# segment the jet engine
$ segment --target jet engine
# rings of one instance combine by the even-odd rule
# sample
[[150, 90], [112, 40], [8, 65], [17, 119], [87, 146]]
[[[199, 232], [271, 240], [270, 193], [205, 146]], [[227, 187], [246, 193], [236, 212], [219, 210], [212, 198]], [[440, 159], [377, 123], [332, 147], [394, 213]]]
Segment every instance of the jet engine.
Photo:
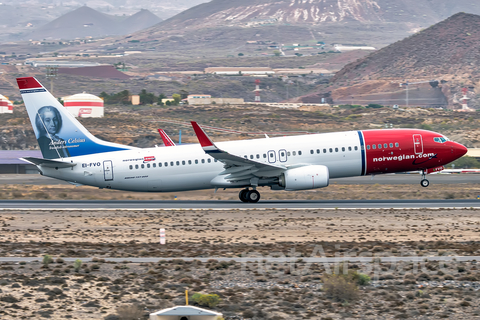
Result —
[[326, 187], [329, 185], [329, 172], [327, 167], [322, 165], [309, 165], [311, 166], [306, 166], [287, 170], [280, 176], [279, 181], [279, 185], [284, 188], [288, 191], [312, 189]]

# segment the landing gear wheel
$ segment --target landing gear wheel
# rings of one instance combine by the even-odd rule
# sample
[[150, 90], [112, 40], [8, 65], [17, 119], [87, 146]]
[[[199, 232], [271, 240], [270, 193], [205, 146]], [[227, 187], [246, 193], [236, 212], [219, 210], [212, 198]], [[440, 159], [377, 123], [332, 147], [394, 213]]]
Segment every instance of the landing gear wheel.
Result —
[[244, 189], [239, 192], [239, 199], [243, 202], [248, 202], [247, 194], [249, 191], [248, 189]]
[[426, 179], [422, 179], [420, 183], [422, 187], [428, 187], [429, 185], [429, 181]]
[[260, 193], [258, 191], [254, 190], [249, 190], [246, 196], [248, 200], [248, 202], [253, 203], [257, 203], [260, 199]]

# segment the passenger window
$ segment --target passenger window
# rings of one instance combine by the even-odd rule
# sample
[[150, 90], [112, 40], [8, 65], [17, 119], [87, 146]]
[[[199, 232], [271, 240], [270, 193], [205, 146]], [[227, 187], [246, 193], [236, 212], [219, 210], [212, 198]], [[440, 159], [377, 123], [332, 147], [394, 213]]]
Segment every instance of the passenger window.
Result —
[[388, 147], [387, 143], [384, 143], [384, 148], [387, 148]]
[[381, 149], [382, 148], [382, 144], [378, 144], [378, 149]]
[[355, 146], [354, 149], [356, 152], [358, 150], [358, 146]]
[[323, 153], [326, 153], [328, 151], [325, 149], [323, 149]]
[[372, 146], [372, 149], [376, 149], [376, 145], [374, 143]]
[[352, 149], [350, 145], [348, 148], [348, 151], [352, 151]]
[[253, 159], [255, 157], [252, 155], [250, 155], [250, 159]]
[[186, 163], [183, 159], [182, 164], [183, 165], [187, 164]]
[[298, 151], [298, 155], [302, 155], [302, 151]]
[[257, 159], [260, 159], [260, 155], [258, 153], [256, 156]]
[[333, 149], [331, 148], [329, 148], [329, 152], [332, 153], [333, 151]]
[[214, 162], [217, 162], [217, 159], [214, 159]]
[[154, 163], [152, 164], [153, 168], [156, 168], [156, 163]]
[[283, 152], [281, 152], [281, 157], [284, 157], [285, 155], [285, 153]]
[[138, 169], [139, 168], [138, 163], [136, 166], [135, 164], [135, 169]]
[[174, 166], [174, 162], [172, 160], [170, 163], [170, 166]]
[[150, 164], [147, 164], [147, 168], [150, 168]]
[[399, 143], [397, 143], [399, 142], [395, 143], [395, 147], [399, 147]]
[[289, 152], [287, 152], [287, 156], [290, 156], [292, 154]]
[[345, 152], [345, 147], [342, 147], [342, 151]]
[[[270, 157], [273, 158], [274, 158], [274, 153], [270, 153]], [[284, 154], [282, 151], [281, 156], [284, 156]]]
[[201, 163], [204, 164], [205, 163], [205, 159], [201, 159]]
[[195, 158], [195, 164], [198, 164], [199, 163], [197, 158], [196, 160]]
[[294, 151], [292, 152], [293, 156], [296, 156], [296, 151]]
[[164, 163], [165, 167], [168, 167], [168, 162], [166, 162]]
[[317, 154], [320, 154], [320, 149], [315, 150], [317, 151]]
[[367, 145], [367, 150], [370, 150], [370, 145]]
[[314, 154], [314, 150], [310, 150], [310, 153], [313, 154]]
[[192, 163], [192, 161], [190, 160], [188, 160], [188, 164], [191, 165]]
[[339, 149], [337, 148], [335, 148], [335, 152], [338, 152]]
[[[266, 154], [263, 154], [263, 158], [266, 158], [267, 157]], [[273, 155], [272, 156], [273, 158]]]
[[393, 148], [393, 143], [390, 143], [389, 146], [391, 148]]
[[131, 165], [129, 165], [129, 169], [132, 170], [133, 168], [133, 166]]
[[206, 161], [209, 163], [211, 163], [211, 159], [210, 158]]
[[145, 167], [145, 165], [143, 164], [141, 164], [141, 168], [144, 169]]
[[162, 167], [162, 163], [158, 163], [158, 166], [161, 167]]

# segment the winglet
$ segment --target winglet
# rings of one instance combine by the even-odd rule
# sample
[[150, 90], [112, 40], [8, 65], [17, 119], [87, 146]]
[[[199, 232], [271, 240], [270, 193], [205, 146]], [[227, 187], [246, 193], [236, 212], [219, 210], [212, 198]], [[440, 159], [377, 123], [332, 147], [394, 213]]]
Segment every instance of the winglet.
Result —
[[215, 145], [205, 132], [196, 122], [192, 121], [191, 122], [192, 126], [199, 141], [201, 145], [205, 152], [209, 153], [210, 152], [221, 152]]
[[173, 141], [166, 133], [163, 129], [158, 129], [158, 131], [160, 135], [165, 146], [176, 146], [176, 145]]

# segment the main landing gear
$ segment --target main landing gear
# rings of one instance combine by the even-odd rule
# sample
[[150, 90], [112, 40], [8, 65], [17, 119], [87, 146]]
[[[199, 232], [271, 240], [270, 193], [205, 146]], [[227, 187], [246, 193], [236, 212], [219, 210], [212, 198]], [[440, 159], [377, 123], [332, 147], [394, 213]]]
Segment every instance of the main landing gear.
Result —
[[429, 185], [429, 181], [425, 178], [426, 176], [425, 170], [423, 170], [422, 173], [422, 179], [420, 183], [422, 187], [428, 187]]
[[260, 199], [260, 193], [256, 190], [250, 190], [247, 188], [242, 190], [239, 193], [239, 199], [243, 202], [248, 203], [255, 203], [259, 201]]

